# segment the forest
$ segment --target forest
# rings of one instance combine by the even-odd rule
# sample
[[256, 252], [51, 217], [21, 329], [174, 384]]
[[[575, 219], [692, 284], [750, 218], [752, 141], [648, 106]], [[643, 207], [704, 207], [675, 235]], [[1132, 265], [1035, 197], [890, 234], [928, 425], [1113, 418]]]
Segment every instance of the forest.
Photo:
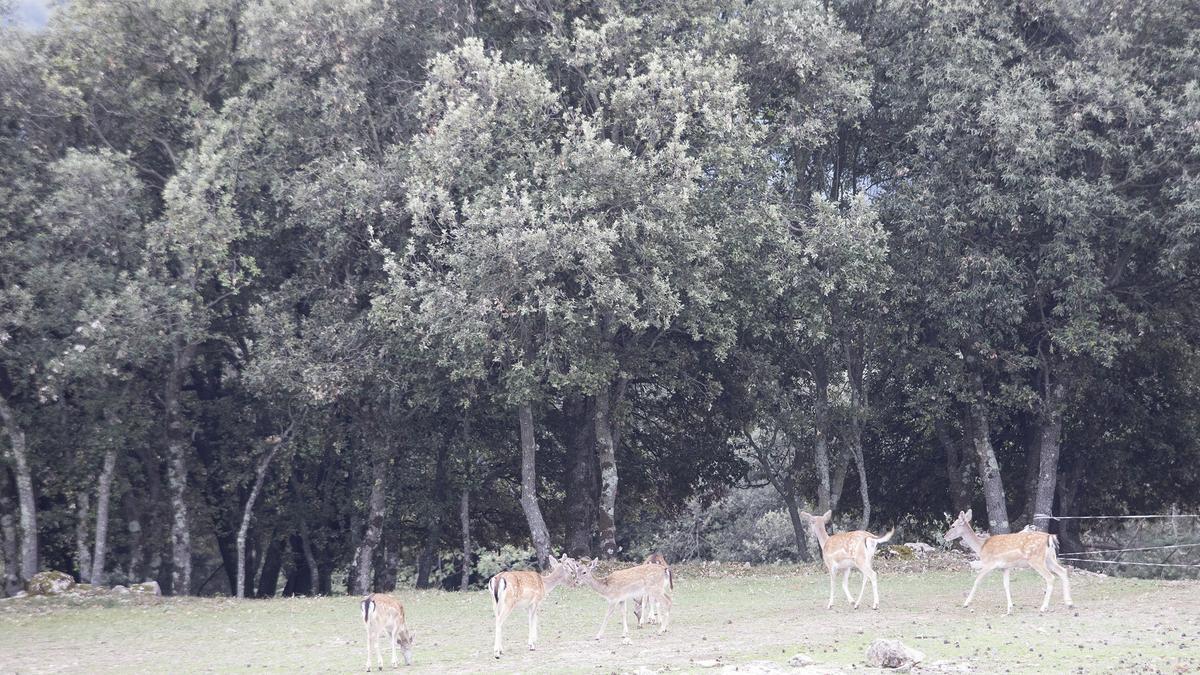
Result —
[[0, 0], [0, 262], [0, 563], [6, 595], [39, 570], [58, 569], [95, 584], [157, 580], [166, 594], [262, 597], [364, 592], [401, 586], [477, 588], [500, 567], [557, 553], [632, 560], [671, 545], [668, 558], [722, 557], [704, 542], [738, 540], [737, 511], [759, 507], [784, 538], [764, 559], [813, 560], [800, 511], [835, 511], [840, 527], [897, 528], [908, 541], [944, 531], [948, 514], [971, 508], [991, 533], [1051, 528], [1066, 551], [1078, 550], [1084, 522], [1044, 517], [1185, 512], [1200, 506], [1200, 5], [1192, 0], [669, 0], [68, 0], [39, 28], [14, 20], [15, 3]]

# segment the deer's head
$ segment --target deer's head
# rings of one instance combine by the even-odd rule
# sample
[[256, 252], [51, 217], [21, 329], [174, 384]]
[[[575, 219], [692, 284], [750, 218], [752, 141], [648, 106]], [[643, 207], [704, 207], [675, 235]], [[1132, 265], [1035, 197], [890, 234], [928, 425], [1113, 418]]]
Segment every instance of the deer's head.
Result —
[[972, 510], [969, 509], [965, 512], [960, 512], [957, 518], [945, 533], [943, 537], [946, 542], [951, 542], [964, 536], [969, 531], [973, 533], [971, 526]]

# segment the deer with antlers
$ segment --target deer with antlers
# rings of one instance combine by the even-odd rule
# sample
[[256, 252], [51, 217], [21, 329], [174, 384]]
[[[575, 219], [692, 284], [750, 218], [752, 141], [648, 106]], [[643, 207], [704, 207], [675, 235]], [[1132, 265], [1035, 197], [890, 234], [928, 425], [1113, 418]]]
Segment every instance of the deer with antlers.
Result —
[[[856, 610], [861, 602], [868, 579], [873, 588], [873, 602], [872, 609], [878, 609], [879, 599], [876, 573], [872, 567], [873, 560], [878, 544], [888, 542], [894, 534], [894, 528], [881, 538], [863, 530], [830, 535], [826, 531], [826, 524], [831, 520], [831, 510], [820, 516], [816, 516], [802, 511], [801, 516], [808, 521], [821, 547], [823, 560], [830, 574], [830, 594], [827, 608], [832, 608], [835, 596], [836, 578], [839, 572], [844, 570], [842, 588], [848, 600]], [[857, 600], [852, 599], [849, 589], [849, 577], [852, 569], [858, 569], [863, 576], [862, 585]]]
[[361, 602], [364, 622], [367, 634], [367, 656], [366, 671], [371, 672], [371, 653], [373, 644], [378, 659], [379, 669], [383, 670], [383, 655], [378, 640], [381, 633], [387, 634], [391, 648], [391, 666], [397, 667], [396, 644], [400, 644], [406, 665], [411, 665], [412, 655], [413, 635], [406, 625], [403, 604], [391, 595], [376, 593], [367, 596]]
[[591, 588], [607, 600], [608, 608], [595, 639], [602, 639], [608, 621], [619, 604], [622, 608], [622, 621], [623, 625], [622, 642], [630, 643], [627, 618], [629, 600], [639, 599], [644, 602], [651, 601], [661, 610], [662, 615], [658, 633], [662, 634], [668, 627], [672, 600], [665, 590], [669, 586], [667, 566], [655, 564], [644, 564], [614, 572], [603, 579], [597, 578], [594, 571], [599, 561], [593, 560], [587, 565], [573, 564], [574, 572], [578, 581]]
[[502, 654], [502, 626], [513, 610], [519, 608], [527, 608], [529, 623], [528, 645], [530, 650], [535, 649], [539, 626], [538, 611], [548, 594], [557, 587], [566, 583], [574, 583], [573, 561], [564, 555], [560, 561], [551, 556], [549, 560], [551, 570], [545, 575], [530, 571], [508, 571], [497, 574], [489, 582], [495, 618], [494, 656], [498, 659]]
[[1007, 601], [1007, 615], [1012, 613], [1013, 604], [1010, 588], [1010, 573], [1012, 569], [1028, 567], [1034, 569], [1046, 582], [1046, 590], [1040, 611], [1044, 612], [1048, 608], [1053, 589], [1055, 574], [1062, 580], [1064, 601], [1067, 607], [1073, 607], [1067, 571], [1057, 560], [1058, 541], [1056, 536], [1041, 531], [1024, 531], [1019, 533], [982, 536], [976, 533], [971, 525], [972, 510], [960, 513], [943, 537], [948, 542], [959, 538], [980, 557], [981, 569], [963, 606], [969, 606], [981, 580], [992, 571], [998, 569], [1003, 570], [1003, 583]]

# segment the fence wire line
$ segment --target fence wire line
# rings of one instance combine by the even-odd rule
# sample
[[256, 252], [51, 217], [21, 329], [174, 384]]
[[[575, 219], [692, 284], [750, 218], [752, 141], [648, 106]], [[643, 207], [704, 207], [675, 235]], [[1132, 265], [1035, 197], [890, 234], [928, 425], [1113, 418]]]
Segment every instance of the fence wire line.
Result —
[[1131, 562], [1098, 560], [1074, 558], [1057, 558], [1061, 561], [1073, 561], [1086, 563], [1101, 564], [1124, 565], [1137, 565], [1148, 566], [1167, 567], [1200, 568], [1200, 564], [1162, 563]]
[[1175, 549], [1194, 547], [1200, 546], [1200, 542], [1194, 543], [1174, 545], [1168, 545], [1138, 548], [1114, 549], [1099, 549], [1087, 551], [1080, 551], [1072, 552], [1071, 555], [1087, 555], [1145, 551]]
[[1044, 514], [1036, 514], [1033, 519], [1052, 519], [1056, 520], [1081, 519], [1145, 519], [1168, 518], [1200, 518], [1200, 514], [1163, 514], [1141, 515], [1110, 515], [1088, 516], [1056, 516]]

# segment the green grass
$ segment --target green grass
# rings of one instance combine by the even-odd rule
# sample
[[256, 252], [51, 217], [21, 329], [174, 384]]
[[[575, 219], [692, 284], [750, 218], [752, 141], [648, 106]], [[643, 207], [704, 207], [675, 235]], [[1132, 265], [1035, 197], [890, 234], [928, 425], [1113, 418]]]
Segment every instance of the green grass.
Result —
[[[513, 614], [505, 629], [505, 656], [498, 662], [491, 657], [492, 617], [487, 592], [400, 591], [416, 641], [414, 666], [402, 672], [628, 672], [640, 669], [690, 671], [714, 660], [725, 666], [768, 660], [782, 665], [792, 655], [804, 651], [826, 667], [815, 673], [863, 665], [866, 647], [876, 637], [897, 638], [927, 654], [926, 662], [965, 664], [977, 672], [1142, 672], [1193, 672], [1200, 667], [1200, 583], [1108, 578], [1072, 574], [1076, 610], [1064, 609], [1057, 588], [1050, 611], [1039, 615], [1042, 583], [1031, 571], [1013, 574], [1014, 614], [1006, 617], [999, 573], [984, 582], [971, 610], [959, 607], [973, 577], [970, 569], [915, 572], [880, 563], [881, 608], [853, 610], [841, 598], [833, 610], [825, 610], [828, 578], [817, 568], [679, 568], [676, 574], [675, 609], [668, 634], [631, 627], [632, 644], [622, 645], [620, 621], [610, 622], [605, 639], [593, 639], [606, 605], [586, 588], [558, 589], [543, 607], [539, 650], [527, 651], [525, 614]], [[255, 601], [223, 599], [23, 599], [0, 602], [0, 672], [351, 672], [364, 669], [364, 636], [356, 597]]]

